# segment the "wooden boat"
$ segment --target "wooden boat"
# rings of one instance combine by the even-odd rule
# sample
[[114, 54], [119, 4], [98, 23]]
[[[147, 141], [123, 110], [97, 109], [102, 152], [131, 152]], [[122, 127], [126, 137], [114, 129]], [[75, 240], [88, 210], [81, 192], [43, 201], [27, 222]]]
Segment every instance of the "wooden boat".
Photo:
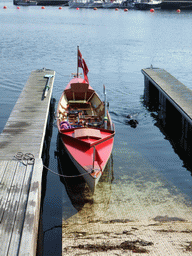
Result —
[[[59, 101], [57, 111], [57, 124], [61, 139], [66, 151], [76, 167], [81, 174], [83, 176], [92, 192], [94, 192], [96, 186], [100, 178], [111, 155], [113, 146], [115, 132], [113, 124], [107, 108], [106, 94], [104, 91], [105, 99], [105, 103], [103, 103], [98, 95], [95, 91], [89, 84], [88, 77], [87, 78], [88, 68], [78, 48], [78, 66], [76, 75], [69, 83], [64, 90]], [[79, 67], [83, 68], [84, 75], [84, 79], [79, 76], [78, 71]]]
[[[110, 200], [111, 194], [111, 185], [113, 181], [114, 177], [113, 172], [113, 154], [109, 159], [106, 165], [105, 170], [98, 183], [97, 188], [93, 195], [90, 190], [86, 183], [86, 182], [82, 176], [78, 176], [78, 170], [74, 165], [69, 157], [68, 157], [63, 149], [63, 144], [61, 140], [60, 136], [58, 133], [57, 142], [57, 149], [58, 153], [57, 155], [58, 171], [60, 175], [60, 180], [64, 185], [69, 198], [72, 204], [77, 211], [79, 211], [83, 208], [85, 204], [91, 205], [96, 202], [102, 202], [102, 207], [107, 207], [106, 203]], [[65, 164], [68, 168], [62, 168]], [[76, 178], [67, 177], [72, 176]], [[64, 177], [61, 175], [65, 175]]]

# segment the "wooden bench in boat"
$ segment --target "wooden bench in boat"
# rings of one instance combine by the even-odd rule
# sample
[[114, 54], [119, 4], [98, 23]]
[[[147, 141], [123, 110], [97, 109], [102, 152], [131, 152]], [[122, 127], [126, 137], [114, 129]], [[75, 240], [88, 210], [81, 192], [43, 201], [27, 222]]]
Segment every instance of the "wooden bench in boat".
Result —
[[71, 83], [71, 88], [70, 88], [72, 92], [73, 98], [73, 100], [69, 100], [69, 103], [87, 103], [87, 94], [89, 85], [88, 84], [74, 83], [72, 85]]
[[101, 135], [100, 130], [93, 129], [87, 128], [82, 128], [84, 129], [80, 129], [74, 130], [74, 137], [77, 138], [92, 137], [92, 138], [101, 139]]
[[74, 103], [72, 104], [79, 103], [88, 103], [93, 96], [95, 92], [94, 91], [92, 88], [90, 88], [89, 84], [83, 83], [72, 83], [68, 89], [65, 89], [65, 94], [69, 103]]

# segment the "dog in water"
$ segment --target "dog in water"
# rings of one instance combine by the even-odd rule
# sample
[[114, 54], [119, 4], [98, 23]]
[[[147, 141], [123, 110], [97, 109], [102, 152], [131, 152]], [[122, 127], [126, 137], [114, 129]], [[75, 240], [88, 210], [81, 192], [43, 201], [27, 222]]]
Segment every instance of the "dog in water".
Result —
[[130, 125], [132, 128], [136, 128], [139, 122], [130, 115], [127, 115], [126, 118], [127, 118], [126, 123]]

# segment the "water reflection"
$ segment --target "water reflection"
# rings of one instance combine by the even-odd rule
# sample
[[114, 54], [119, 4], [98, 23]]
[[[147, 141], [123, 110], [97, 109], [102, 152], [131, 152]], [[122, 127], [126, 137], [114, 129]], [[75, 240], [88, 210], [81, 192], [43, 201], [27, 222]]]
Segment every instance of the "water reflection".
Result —
[[145, 95], [144, 95], [142, 100], [141, 101], [146, 109], [149, 111], [152, 117], [155, 121], [154, 126], [158, 127], [158, 128], [165, 137], [165, 139], [169, 141], [174, 151], [179, 157], [183, 162], [183, 167], [185, 167], [191, 174], [192, 176], [192, 170], [191, 157], [192, 156], [187, 154], [185, 149], [182, 146], [182, 137], [181, 139], [182, 130], [181, 125], [182, 121], [179, 112], [175, 110], [174, 109], [171, 105], [169, 106], [171, 109], [170, 113], [166, 112], [167, 117], [163, 119], [162, 120], [161, 115], [159, 107], [157, 103], [155, 104], [152, 102], [147, 103], [145, 100]]
[[165, 139], [169, 141], [171, 144], [174, 151], [179, 157], [183, 162], [183, 167], [185, 167], [191, 174], [192, 176], [192, 170], [191, 157], [187, 155], [185, 150], [181, 147], [181, 143], [178, 135], [175, 131], [175, 127], [171, 125], [171, 126], [164, 127], [162, 124], [161, 120], [159, 118], [158, 114], [152, 113], [151, 114], [151, 115], [154, 119], [156, 122], [153, 124], [157, 127], [158, 127], [161, 132], [165, 137]]
[[[58, 133], [57, 144], [57, 148], [58, 156], [57, 154], [58, 166], [58, 173], [65, 176], [60, 176], [60, 180], [64, 185], [68, 196], [74, 208], [79, 212], [86, 212], [86, 216], [98, 216], [98, 214], [101, 214], [106, 211], [109, 204], [110, 199], [111, 195], [111, 189], [112, 183], [114, 179], [113, 170], [113, 156], [111, 155], [110, 159], [109, 159], [102, 176], [99, 181], [96, 188], [96, 189], [93, 195], [87, 184], [82, 176], [76, 176], [80, 174], [79, 173], [67, 154], [61, 142], [59, 134]], [[66, 176], [74, 176], [73, 178]], [[67, 211], [64, 208], [63, 211]]]
[[[51, 141], [53, 130], [54, 117], [55, 105], [56, 101], [55, 98], [52, 98], [50, 103], [49, 116], [48, 114], [47, 125], [45, 135], [43, 148], [42, 153], [42, 158], [43, 164], [47, 167], [49, 167], [50, 157], [50, 149]], [[43, 179], [42, 177], [43, 182], [42, 187], [43, 187], [42, 191], [42, 195], [41, 206], [43, 207], [46, 192], [47, 180], [47, 172], [48, 172], [47, 168], [44, 168], [43, 171]]]

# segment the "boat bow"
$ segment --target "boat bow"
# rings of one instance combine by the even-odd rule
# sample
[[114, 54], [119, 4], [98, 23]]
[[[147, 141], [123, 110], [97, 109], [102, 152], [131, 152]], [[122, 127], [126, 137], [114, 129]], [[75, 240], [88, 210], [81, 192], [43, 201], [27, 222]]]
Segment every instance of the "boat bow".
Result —
[[110, 156], [112, 150], [113, 144], [113, 138], [116, 132], [109, 130], [104, 129], [86, 128], [70, 128], [72, 129], [64, 130], [60, 130], [62, 140], [66, 148], [69, 152], [73, 158], [78, 163], [89, 173], [94, 177], [97, 178], [99, 172], [102, 173], [107, 161]]

